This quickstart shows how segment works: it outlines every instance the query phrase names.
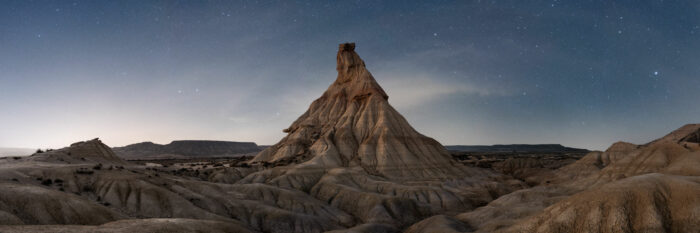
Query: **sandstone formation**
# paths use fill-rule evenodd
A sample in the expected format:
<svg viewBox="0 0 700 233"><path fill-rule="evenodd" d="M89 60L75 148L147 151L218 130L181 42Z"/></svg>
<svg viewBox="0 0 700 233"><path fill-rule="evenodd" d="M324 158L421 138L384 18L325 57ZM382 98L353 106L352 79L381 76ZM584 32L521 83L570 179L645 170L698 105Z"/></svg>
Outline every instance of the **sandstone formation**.
<svg viewBox="0 0 700 233"><path fill-rule="evenodd" d="M289 134L278 143L261 152L250 162L289 163L301 164L306 167L329 168L359 166L370 174L399 179L460 177L466 175L464 169L459 169L441 144L415 131L410 125L387 101L388 96L365 67L364 63L354 50L354 43L341 44L337 56L337 65L338 77L321 97L313 102L307 111L288 128L283 131Z"/></svg>
<svg viewBox="0 0 700 233"><path fill-rule="evenodd" d="M240 180L239 183L264 183L303 191L352 215L363 223L389 224L395 227L402 228L422 219L438 213L456 213L486 204L494 198L521 187L522 183L483 169L466 167L456 162L440 143L417 132L387 101L388 96L366 68L364 63L357 54L353 43L341 44L337 56L337 66L338 76L321 97L314 101L306 112L283 131L289 134L279 142L261 152L251 160L250 164L272 164L276 167L251 174Z"/></svg>
<svg viewBox="0 0 700 233"><path fill-rule="evenodd" d="M695 124L685 126L660 139L644 145L637 145L621 142L616 143L604 152L592 152L580 160L557 170L551 184L520 190L503 196L483 207L458 215L457 218L475 228L477 232L679 232L700 232L700 216L697 210L700 206L698 179L700 175L700 154L693 144L692 140L699 127Z"/></svg>
<svg viewBox="0 0 700 233"><path fill-rule="evenodd" d="M561 201L548 208L535 216L517 224L507 232L700 232L700 214L698 210L700 203L700 177L694 176L676 176L653 173L633 177L606 184L600 187L582 192Z"/></svg>
<svg viewBox="0 0 700 233"><path fill-rule="evenodd" d="M67 164L79 164L83 163L88 164L94 163L111 164L125 164L125 162L114 153L109 147L105 145L97 138L87 141L73 143L68 147L56 150L50 150L45 152L33 154L27 158L30 161L53 163L56 162Z"/></svg>

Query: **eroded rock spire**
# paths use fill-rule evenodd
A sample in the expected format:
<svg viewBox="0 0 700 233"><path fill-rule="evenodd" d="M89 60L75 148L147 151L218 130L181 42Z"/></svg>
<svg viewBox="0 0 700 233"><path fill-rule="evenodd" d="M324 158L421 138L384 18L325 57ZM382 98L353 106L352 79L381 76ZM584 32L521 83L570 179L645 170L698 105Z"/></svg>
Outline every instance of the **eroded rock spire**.
<svg viewBox="0 0 700 233"><path fill-rule="evenodd" d="M364 62L356 52L354 43L344 43L339 45L337 57L337 67L338 75L336 80L323 95L312 103L307 111L288 128L283 131L289 134L278 143L258 154L251 162L260 162L275 163L279 165L296 164L314 165L319 168L358 166L373 174L402 177L439 177L462 174L452 160L448 153L440 143L417 132L410 125L388 102L388 96L365 67Z"/></svg>

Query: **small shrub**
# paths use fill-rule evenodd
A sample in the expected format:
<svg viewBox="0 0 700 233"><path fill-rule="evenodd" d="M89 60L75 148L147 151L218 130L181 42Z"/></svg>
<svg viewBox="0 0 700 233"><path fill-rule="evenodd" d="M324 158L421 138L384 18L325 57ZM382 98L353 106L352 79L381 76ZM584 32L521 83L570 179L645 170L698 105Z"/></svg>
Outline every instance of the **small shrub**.
<svg viewBox="0 0 700 233"><path fill-rule="evenodd" d="M37 155L39 153L44 153L44 151L40 149L37 149L36 151Z"/></svg>
<svg viewBox="0 0 700 233"><path fill-rule="evenodd" d="M18 182L18 179L16 178L12 178L12 181Z"/></svg>
<svg viewBox="0 0 700 233"><path fill-rule="evenodd" d="M49 186L53 184L52 180L50 179L45 179L47 180L43 180L41 183L42 185Z"/></svg>
<svg viewBox="0 0 700 233"><path fill-rule="evenodd" d="M63 180L61 179L54 179L54 182L57 183L63 183Z"/></svg>
<svg viewBox="0 0 700 233"><path fill-rule="evenodd" d="M99 163L92 168L95 170L101 170L101 169L103 165L100 163Z"/></svg>
<svg viewBox="0 0 700 233"><path fill-rule="evenodd" d="M83 192L91 192L95 190L90 186L83 186L82 189Z"/></svg>
<svg viewBox="0 0 700 233"><path fill-rule="evenodd" d="M94 171L86 169L87 168L80 168L75 171L77 174L90 175L94 173Z"/></svg>

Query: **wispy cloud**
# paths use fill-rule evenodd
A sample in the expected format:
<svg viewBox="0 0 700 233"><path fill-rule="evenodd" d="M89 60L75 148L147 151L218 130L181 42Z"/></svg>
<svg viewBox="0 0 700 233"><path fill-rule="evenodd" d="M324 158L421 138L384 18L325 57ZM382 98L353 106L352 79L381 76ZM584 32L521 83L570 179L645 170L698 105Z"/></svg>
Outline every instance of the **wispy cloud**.
<svg viewBox="0 0 700 233"><path fill-rule="evenodd" d="M451 96L460 95L484 97L495 96L506 96L512 93L504 88L481 86L474 84L462 82L454 82L446 81L444 78L432 77L428 75L414 75L395 73L378 73L383 77L380 83L383 87L390 97L390 103L399 108L408 108L435 101L441 98Z"/></svg>

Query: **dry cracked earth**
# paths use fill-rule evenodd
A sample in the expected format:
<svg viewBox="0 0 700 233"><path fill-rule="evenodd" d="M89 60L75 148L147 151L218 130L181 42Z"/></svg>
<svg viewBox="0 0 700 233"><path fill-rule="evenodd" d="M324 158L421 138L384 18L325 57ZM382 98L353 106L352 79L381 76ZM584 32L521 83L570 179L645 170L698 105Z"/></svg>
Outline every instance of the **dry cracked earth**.
<svg viewBox="0 0 700 233"><path fill-rule="evenodd" d="M579 157L552 160L536 156L512 157L480 166L452 155L438 142L417 132L388 102L388 96L365 67L364 63L354 50L355 44L340 44L337 59L338 79L285 131L287 135L281 141L250 157L210 162L129 162L119 157L107 146L97 139L76 143L64 148L22 157L0 158L0 232L346 232L606 232L700 232L700 124L690 124L642 146L618 141L605 151L594 151Z"/></svg>

